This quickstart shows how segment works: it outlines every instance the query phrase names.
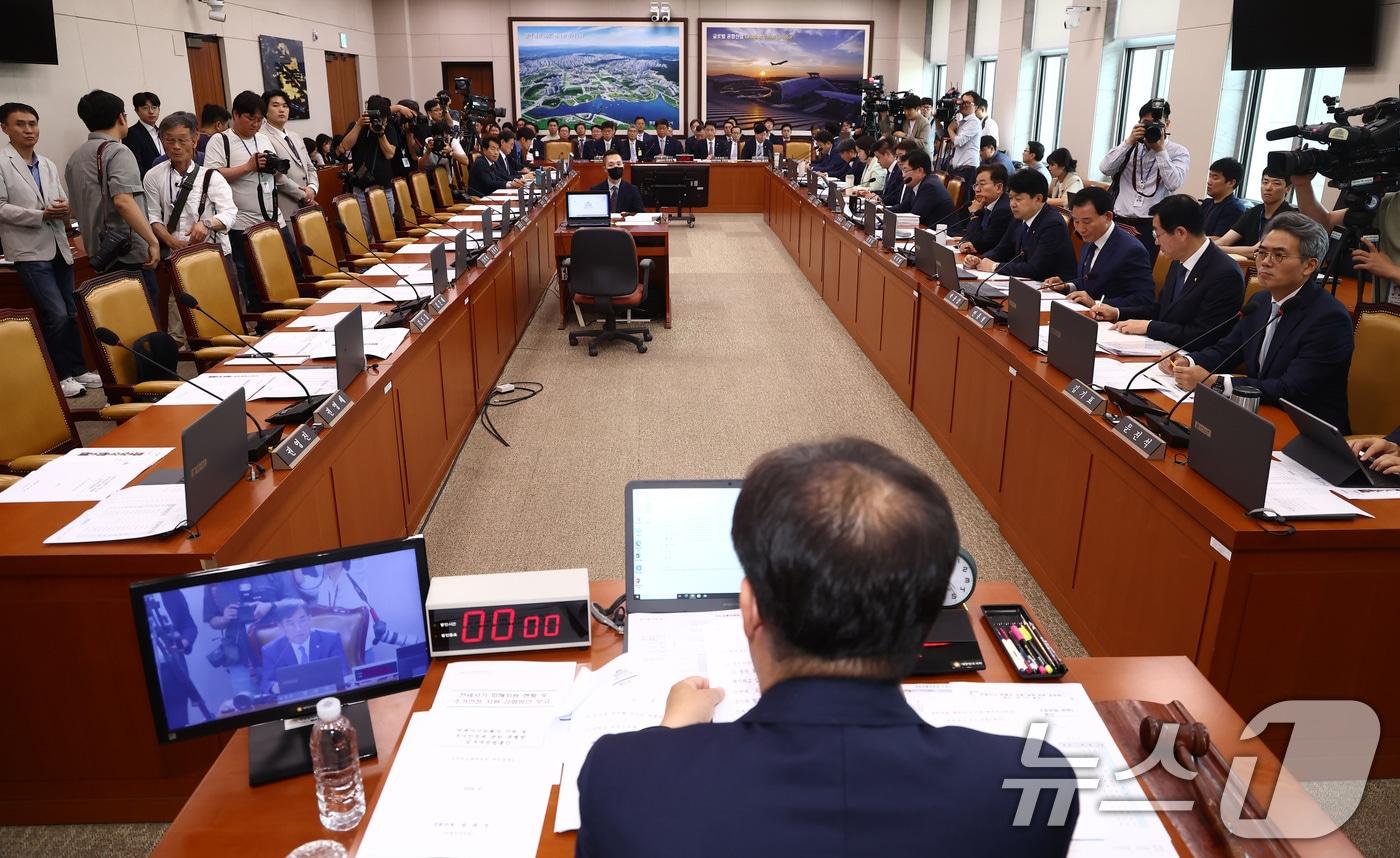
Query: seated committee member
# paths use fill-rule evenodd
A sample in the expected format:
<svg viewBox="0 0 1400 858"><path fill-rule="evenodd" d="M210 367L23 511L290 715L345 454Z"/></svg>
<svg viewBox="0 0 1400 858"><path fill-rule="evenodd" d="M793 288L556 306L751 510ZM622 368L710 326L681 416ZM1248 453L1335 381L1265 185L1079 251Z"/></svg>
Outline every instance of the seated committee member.
<svg viewBox="0 0 1400 858"><path fill-rule="evenodd" d="M1288 177L1273 171L1266 166L1261 174L1261 203L1251 207L1240 216L1228 231L1213 241L1232 256L1251 257L1271 218L1282 212L1295 210L1285 199L1290 186Z"/></svg>
<svg viewBox="0 0 1400 858"><path fill-rule="evenodd" d="M581 858L658 855L723 856L928 855L1058 856L1066 854L1078 815L1076 795L1062 820L1051 820L1051 798L1073 783L1073 771L1051 746L959 727L933 727L912 710L899 687L937 613L958 546L957 525L943 492L924 472L872 442L850 438L790 447L767 454L752 465L735 506L731 536L744 573L739 596L741 620L762 698L735 723L708 724L724 690L710 688L706 679L694 676L673 686L659 728L605 736L593 746L578 776L580 821L575 855ZM1028 825L1014 825L1022 791L1003 787L1005 779L1045 779ZM1022 755L1047 757L1043 767L1027 767Z"/></svg>
<svg viewBox="0 0 1400 858"><path fill-rule="evenodd" d="M1068 195L1083 189L1083 182L1076 172L1077 163L1068 149L1062 147L1054 150L1046 157L1046 166L1051 177L1047 201L1050 205L1068 209Z"/></svg>
<svg viewBox="0 0 1400 858"><path fill-rule="evenodd" d="M999 244L984 256L968 254L962 264L970 270L992 271L1002 274L1033 280L1044 280L1048 278L1073 279L1076 272L1076 261L1068 230L1059 212L1045 209L1045 195L1049 186L1039 172L1022 170L1012 175L1007 182L1011 211L1017 222L1008 229Z"/></svg>
<svg viewBox="0 0 1400 858"><path fill-rule="evenodd" d="M1379 437L1360 439L1351 441L1351 446L1361 461L1376 471L1388 475L1400 475L1400 427L1398 427L1383 439Z"/></svg>
<svg viewBox="0 0 1400 858"><path fill-rule="evenodd" d="M931 164L927 151L920 147L911 152L906 160L902 178L910 191L892 211L900 213L918 214L921 227L931 228L954 212L953 203L941 179L932 173Z"/></svg>
<svg viewBox="0 0 1400 858"><path fill-rule="evenodd" d="M584 159L601 159L610 151L614 151L616 145L614 140L615 126L612 121L606 121L599 126L595 126L593 137L584 144L583 155Z"/></svg>
<svg viewBox="0 0 1400 858"><path fill-rule="evenodd" d="M656 132L655 136L648 135L644 137L642 151L644 160L651 161L659 157L674 158L684 153L684 147L681 141L672 135L672 129L668 120L664 119L658 119L655 124Z"/></svg>
<svg viewBox="0 0 1400 858"><path fill-rule="evenodd" d="M741 148L741 159L745 160L766 159L770 157L771 153L768 128L763 122L756 122L753 129L754 135L744 142Z"/></svg>
<svg viewBox="0 0 1400 858"><path fill-rule="evenodd" d="M1141 242L1114 223L1111 198L1106 190L1090 187L1070 196L1072 222L1083 243L1075 279L1071 283L1054 276L1045 280L1044 287L1067 294L1071 300L1088 307L1107 305L1122 309L1138 309L1150 307L1153 303L1155 286L1147 253Z"/></svg>
<svg viewBox="0 0 1400 858"><path fill-rule="evenodd" d="M960 236L964 239L957 251L966 254L984 254L996 247L1014 221L1011 211L1009 198L1005 191L1008 175L1000 164L984 164L978 169L973 201L969 205L966 217L954 220L948 231L951 236Z"/></svg>
<svg viewBox="0 0 1400 858"><path fill-rule="evenodd" d="M273 614L283 635L262 646L261 657L260 684L262 693L278 693L276 677L279 669L334 658L339 664L338 677L346 674L346 661L341 636L335 632L312 628L309 614L305 602L299 599L290 599L277 602Z"/></svg>
<svg viewBox="0 0 1400 858"><path fill-rule="evenodd" d="M1239 265L1204 235L1202 206L1187 194L1168 196L1151 209L1160 253L1172 260L1165 282L1154 302L1148 305L1121 309L1104 303L1093 309L1092 314L1096 320L1117 322L1112 329L1123 333L1143 335L1181 347L1190 344L1192 348L1203 349L1223 338L1231 330L1224 323L1238 314L1243 300L1245 284Z"/></svg>
<svg viewBox="0 0 1400 858"><path fill-rule="evenodd" d="M621 155L624 162L635 163L644 160L644 145L635 126L629 125L626 130L626 137L617 137L614 151Z"/></svg>
<svg viewBox="0 0 1400 858"><path fill-rule="evenodd" d="M828 157L821 166L813 165L814 170L826 174L829 179L836 181L843 181L849 178L853 178L857 150L857 146L854 140L845 139L834 145L834 156Z"/></svg>
<svg viewBox="0 0 1400 858"><path fill-rule="evenodd" d="M500 148L500 140L495 137L483 138L481 157L473 161L469 173L469 194L474 197L488 196L493 193L504 188L516 188L522 184L522 180L512 177L511 171Z"/></svg>
<svg viewBox="0 0 1400 858"><path fill-rule="evenodd" d="M1210 165L1206 183L1207 197L1200 201L1204 222L1204 233L1207 237L1216 238L1228 232L1246 211L1245 201L1237 195L1238 188L1243 179L1243 167L1237 159L1226 157L1217 160Z"/></svg>
<svg viewBox="0 0 1400 858"><path fill-rule="evenodd" d="M1004 167L1009 175L1017 171L1016 165L1007 154L998 150L998 142L996 138L989 135L983 135L980 142L980 165L986 165L996 163ZM1047 175L1047 185L1049 180Z"/></svg>
<svg viewBox="0 0 1400 858"><path fill-rule="evenodd" d="M1174 357L1171 365L1178 385L1187 391L1206 383L1229 395L1236 384L1257 387L1268 405L1286 399L1348 433L1347 380L1354 344L1350 313L1313 279L1329 246L1326 230L1301 212L1285 212L1272 219L1255 255L1262 290L1245 303L1243 318L1228 335L1209 348ZM1223 374L1242 361L1247 371L1240 377Z"/></svg>
<svg viewBox="0 0 1400 858"><path fill-rule="evenodd" d="M712 121L707 121L701 127L700 135L691 139L687 145L687 150L692 157L698 160L713 160L720 151L721 141L716 139L716 124Z"/></svg>
<svg viewBox="0 0 1400 858"><path fill-rule="evenodd" d="M729 127L727 132L728 144L726 157L733 160L738 160L742 153L742 146L743 142L742 129L736 122Z"/></svg>
<svg viewBox="0 0 1400 858"><path fill-rule="evenodd" d="M891 167L896 163L892 141L884 137L877 141L858 144L870 146L867 151L868 159L859 181L852 191L855 195L879 197L883 192ZM862 141L870 141L868 137Z"/></svg>
<svg viewBox="0 0 1400 858"><path fill-rule="evenodd" d="M609 196L609 213L634 214L646 210L639 190L633 184L623 181L624 168L621 153L613 152L606 155L605 162L606 180L589 188L595 192L607 192Z"/></svg>
<svg viewBox="0 0 1400 858"><path fill-rule="evenodd" d="M811 171L826 173L832 168L834 161L838 159L835 149L833 136L823 128L812 133L812 149L809 158Z"/></svg>

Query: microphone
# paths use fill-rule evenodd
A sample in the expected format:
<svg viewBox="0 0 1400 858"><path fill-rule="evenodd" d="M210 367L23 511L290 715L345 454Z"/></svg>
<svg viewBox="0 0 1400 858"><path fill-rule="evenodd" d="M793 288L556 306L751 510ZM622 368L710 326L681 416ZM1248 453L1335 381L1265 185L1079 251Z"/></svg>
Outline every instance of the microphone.
<svg viewBox="0 0 1400 858"><path fill-rule="evenodd" d="M352 280L373 291L390 302L395 309L376 322L375 329L398 327L406 323L408 315L401 312L401 308L404 303L393 299L390 295L352 272L345 272ZM320 256L308 245L299 245L299 250L304 254L329 264L334 264Z"/></svg>
<svg viewBox="0 0 1400 858"><path fill-rule="evenodd" d="M380 264L384 264L399 279L413 291L415 299L403 302L395 302L396 308L403 309L412 308L410 312L415 312L426 304L429 299L418 295L417 287L410 283L406 278L384 259L380 259ZM336 220L335 224L344 236L352 239L364 249L378 258L378 253L349 232L348 227L342 222ZM384 295L381 291L379 294Z"/></svg>
<svg viewBox="0 0 1400 858"><path fill-rule="evenodd" d="M1166 413L1144 398L1132 392L1132 385L1139 377L1153 366L1169 360L1177 354L1190 347L1209 335L1242 317L1244 312L1240 310L1220 323L1193 338L1164 357L1156 361L1148 363L1132 377L1126 387L1122 389L1110 387L1104 387L1105 392L1121 413L1133 416L1148 414L1159 416Z"/></svg>
<svg viewBox="0 0 1400 858"><path fill-rule="evenodd" d="M271 448L281 438L282 430L280 426L265 428L262 424L252 413L245 410L245 415L258 427L257 431L247 433L247 456L250 463L256 462L268 453ZM147 356L130 348L122 342L118 334L106 327L98 327L95 332L98 340L108 346L121 348L143 362L178 380L191 385L196 389L222 402L223 398L195 382L185 379Z"/></svg>
<svg viewBox="0 0 1400 858"><path fill-rule="evenodd" d="M1165 439L1170 446L1183 448L1189 447L1190 428L1171 420L1174 413L1192 393L1188 391L1177 400L1170 411L1161 417L1151 416L1146 418L1147 424ZM1261 336L1268 328L1282 318L1284 309L1281 305L1280 311L1263 326L1244 340L1237 348L1219 362L1209 373L1214 375L1227 366L1256 338Z"/></svg>
<svg viewBox="0 0 1400 858"><path fill-rule="evenodd" d="M990 311L1001 322L1006 323L1006 313L997 302L989 298L981 298L980 293L981 288L995 272L991 272L987 277L978 279L973 293L970 297L974 304ZM1004 262L998 263L998 269L1002 266L1010 263L1022 257L1025 252L1024 248ZM965 293L965 289L960 290Z"/></svg>
<svg viewBox="0 0 1400 858"><path fill-rule="evenodd" d="M305 395L303 400L288 406L276 412L267 419L269 423L284 425L299 425L309 421L314 414L315 409L326 400L327 396L313 397L302 381L276 362L272 357L253 346L249 346L250 353L265 360L276 369L289 377L301 387ZM187 293L176 293L176 299L179 304L190 309L196 310L227 332L236 336L242 336L231 330L218 319L202 308L194 295Z"/></svg>

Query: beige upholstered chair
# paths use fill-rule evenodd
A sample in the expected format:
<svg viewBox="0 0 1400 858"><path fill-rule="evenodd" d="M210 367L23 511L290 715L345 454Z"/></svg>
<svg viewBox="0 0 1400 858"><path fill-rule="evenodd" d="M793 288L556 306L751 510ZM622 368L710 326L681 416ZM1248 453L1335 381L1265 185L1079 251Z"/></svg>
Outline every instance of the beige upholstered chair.
<svg viewBox="0 0 1400 858"><path fill-rule="evenodd" d="M182 384L178 380L138 381L139 374L135 357L124 349L99 343L95 333L98 328L109 328L130 348L142 337L159 329L141 279L137 273L121 271L97 277L83 283L77 293L79 313L93 342L98 342L98 369L108 401L115 404L142 398L159 398Z"/></svg>
<svg viewBox="0 0 1400 858"><path fill-rule="evenodd" d="M315 303L316 299L301 294L281 232L274 223L266 222L255 225L244 233L249 263L254 275L254 280L261 299L269 310L292 310L299 311Z"/></svg>

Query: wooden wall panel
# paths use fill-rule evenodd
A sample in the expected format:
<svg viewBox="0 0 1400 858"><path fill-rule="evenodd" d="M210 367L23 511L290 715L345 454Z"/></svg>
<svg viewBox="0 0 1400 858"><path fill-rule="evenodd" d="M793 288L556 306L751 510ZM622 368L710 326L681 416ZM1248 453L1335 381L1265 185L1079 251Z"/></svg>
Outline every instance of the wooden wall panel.
<svg viewBox="0 0 1400 858"><path fill-rule="evenodd" d="M969 483L989 507L995 508L1000 485L1009 404L1011 376L1006 364L989 355L966 337L960 335L950 437L952 445L970 470L965 473Z"/></svg>
<svg viewBox="0 0 1400 858"><path fill-rule="evenodd" d="M352 407L370 412L360 418L364 422L360 431L331 469L339 530L350 545L403 537L407 532L402 469L392 391L385 393L381 384L373 387Z"/></svg>
<svg viewBox="0 0 1400 858"><path fill-rule="evenodd" d="M958 336L953 323L941 309L931 304L939 299L926 294L920 297L921 306L918 316L911 402L911 408L917 418L936 440L944 443L950 435L953 406L953 396L958 356Z"/></svg>

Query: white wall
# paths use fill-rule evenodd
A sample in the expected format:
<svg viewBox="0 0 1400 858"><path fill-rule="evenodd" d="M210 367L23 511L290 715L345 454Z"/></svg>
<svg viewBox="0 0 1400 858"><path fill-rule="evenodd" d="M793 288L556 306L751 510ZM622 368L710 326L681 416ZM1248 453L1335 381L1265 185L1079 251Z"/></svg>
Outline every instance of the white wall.
<svg viewBox="0 0 1400 858"><path fill-rule="evenodd" d="M987 57L997 54L999 47L1002 0L978 0L975 15L975 26L972 53L975 58ZM1015 4L1016 0L1010 0L1008 6Z"/></svg>
<svg viewBox="0 0 1400 858"><path fill-rule="evenodd" d="M224 24L208 20L208 7L193 0L54 0L59 65L53 66L0 63L0 92L5 100L19 100L33 105L41 115L41 151L61 165L88 133L76 115L77 100L96 87L114 92L128 101L135 91L153 91L161 98L163 114L180 109L195 112L184 39L186 33L221 35L225 64L225 82L233 94L244 89L263 90L257 38L260 33L304 41L311 119L290 124L300 135L310 136L331 130L325 79L324 49L338 50L338 32L348 33L348 53L360 54L359 73L361 85L367 91L377 84L378 73L369 0L298 0L294 5L276 0L229 0ZM313 29L321 34L318 42L312 39ZM128 121L137 121L133 110Z"/></svg>
<svg viewBox="0 0 1400 858"><path fill-rule="evenodd" d="M423 101L442 87L441 63L451 61L492 62L497 103L513 116L509 24L510 17L640 17L646 5L639 0L624 4L607 0L576 0L542 5L521 0L373 0L374 25L377 36L381 90L391 98L410 97ZM805 0L799 7L784 0L671 0L672 19L687 18L685 119L698 114L698 19L769 18L780 20L873 20L872 72L885 75L888 89L926 90L924 43L926 27L926 0Z"/></svg>

